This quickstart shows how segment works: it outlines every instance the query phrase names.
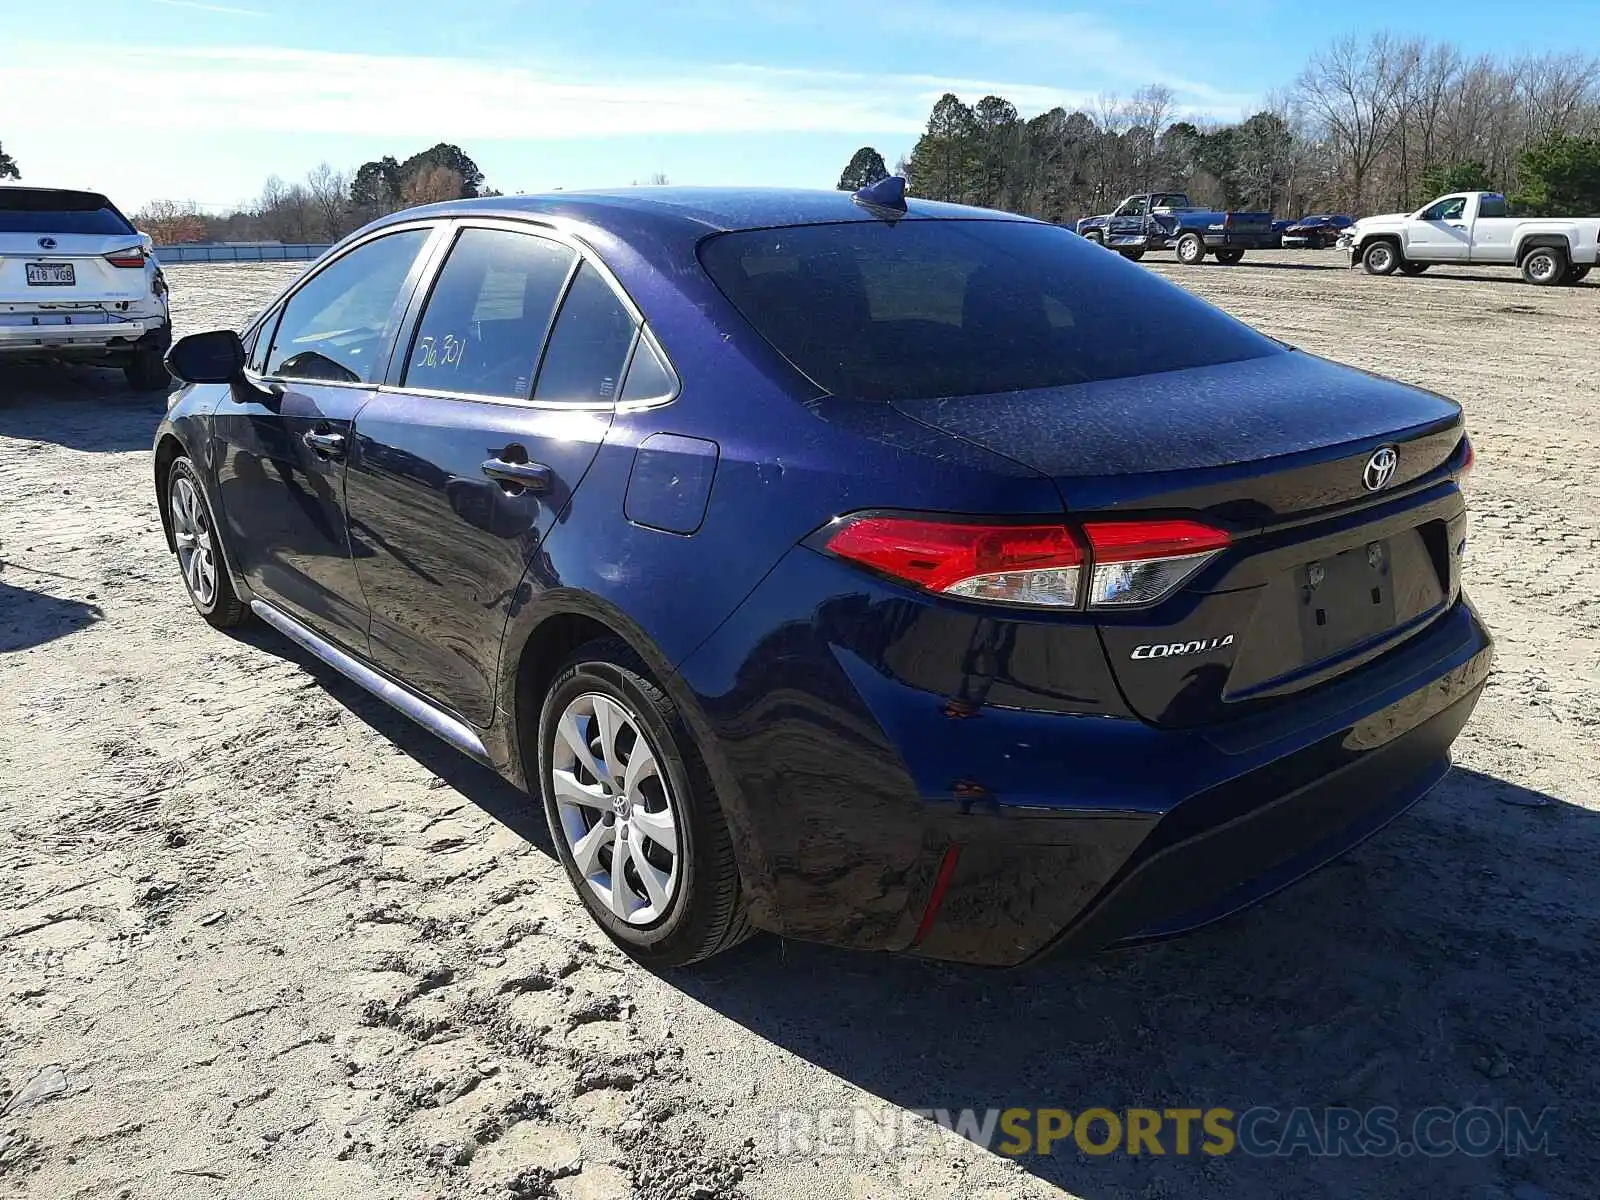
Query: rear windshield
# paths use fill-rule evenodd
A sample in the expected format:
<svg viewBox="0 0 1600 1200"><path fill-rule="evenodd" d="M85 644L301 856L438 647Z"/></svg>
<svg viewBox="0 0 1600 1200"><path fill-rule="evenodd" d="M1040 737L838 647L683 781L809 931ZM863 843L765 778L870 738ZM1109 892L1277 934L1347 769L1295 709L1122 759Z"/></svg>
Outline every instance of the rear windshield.
<svg viewBox="0 0 1600 1200"><path fill-rule="evenodd" d="M881 401L992 393L1066 385L1206 366L1275 354L1280 346L1156 275L1055 226L1023 222L912 220L785 227L718 235L702 243L700 257L709 275L755 328L811 380L834 395Z"/></svg>
<svg viewBox="0 0 1600 1200"><path fill-rule="evenodd" d="M0 188L0 233L39 233L111 236L135 232L127 220L102 196L95 194Z"/></svg>

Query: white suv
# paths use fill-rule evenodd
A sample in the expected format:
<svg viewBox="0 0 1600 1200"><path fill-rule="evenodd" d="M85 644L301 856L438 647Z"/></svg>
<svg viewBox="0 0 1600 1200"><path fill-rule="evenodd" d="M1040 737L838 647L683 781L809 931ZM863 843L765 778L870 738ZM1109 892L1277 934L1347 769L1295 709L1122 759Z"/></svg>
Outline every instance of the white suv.
<svg viewBox="0 0 1600 1200"><path fill-rule="evenodd" d="M131 386L139 390L165 389L171 382L163 360L172 338L166 284L155 258L150 237L140 234L106 197L92 192L0 186L0 363L29 360L121 366Z"/></svg>

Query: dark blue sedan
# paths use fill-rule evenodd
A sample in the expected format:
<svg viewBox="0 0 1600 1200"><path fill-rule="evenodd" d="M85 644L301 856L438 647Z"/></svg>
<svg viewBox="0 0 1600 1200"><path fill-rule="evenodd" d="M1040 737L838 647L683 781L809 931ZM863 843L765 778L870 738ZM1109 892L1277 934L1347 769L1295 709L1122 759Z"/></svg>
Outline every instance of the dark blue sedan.
<svg viewBox="0 0 1600 1200"><path fill-rule="evenodd" d="M1303 217L1286 224L1282 231L1282 245L1286 248L1296 248L1325 249L1334 246L1342 232L1355 224L1355 218L1342 214L1317 214Z"/></svg>
<svg viewBox="0 0 1600 1200"><path fill-rule="evenodd" d="M605 932L647 964L686 964L730 947L753 931L991 964L1170 935L1227 914L1316 868L1400 814L1439 780L1489 671L1490 640L1460 588L1469 444L1454 402L1288 349L1150 273L1047 223L902 197L894 180L859 193L666 189L488 198L410 210L375 222L333 249L246 329L186 337L168 359L182 381L155 439L155 487L168 540L197 611L217 628L256 618L540 799L571 884Z"/></svg>

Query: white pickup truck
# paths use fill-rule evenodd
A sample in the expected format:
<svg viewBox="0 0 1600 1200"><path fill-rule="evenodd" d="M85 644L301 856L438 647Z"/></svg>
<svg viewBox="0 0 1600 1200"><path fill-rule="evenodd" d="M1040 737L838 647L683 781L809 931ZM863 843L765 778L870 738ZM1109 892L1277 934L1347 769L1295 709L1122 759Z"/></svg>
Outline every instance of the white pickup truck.
<svg viewBox="0 0 1600 1200"><path fill-rule="evenodd" d="M1509 216L1505 197L1497 193L1476 191L1445 195L1411 214L1393 214L1360 219L1341 236L1339 245L1350 250L1352 268L1359 262L1370 275L1420 274L1433 264L1516 266L1526 282L1542 286L1579 283L1600 259L1600 218L1529 218Z"/></svg>

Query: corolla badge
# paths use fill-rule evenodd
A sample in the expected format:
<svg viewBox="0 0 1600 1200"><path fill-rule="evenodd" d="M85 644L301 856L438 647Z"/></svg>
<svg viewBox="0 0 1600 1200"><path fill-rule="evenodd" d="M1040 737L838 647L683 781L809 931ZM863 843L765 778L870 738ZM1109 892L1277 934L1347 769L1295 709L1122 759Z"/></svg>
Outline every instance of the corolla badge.
<svg viewBox="0 0 1600 1200"><path fill-rule="evenodd" d="M42 248L48 250L55 249L58 244L57 240L52 237L45 236L38 239L38 245Z"/></svg>
<svg viewBox="0 0 1600 1200"><path fill-rule="evenodd" d="M1380 490L1390 482L1396 472L1398 464L1398 451L1393 445L1381 447L1373 453L1366 464L1363 474L1363 483L1367 490L1374 492Z"/></svg>
<svg viewBox="0 0 1600 1200"><path fill-rule="evenodd" d="M1219 637L1171 643L1144 644L1134 647L1130 657L1134 660L1151 659L1186 655L1214 650L1233 644L1235 640L1233 633Z"/></svg>

